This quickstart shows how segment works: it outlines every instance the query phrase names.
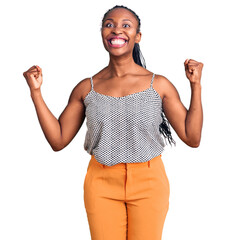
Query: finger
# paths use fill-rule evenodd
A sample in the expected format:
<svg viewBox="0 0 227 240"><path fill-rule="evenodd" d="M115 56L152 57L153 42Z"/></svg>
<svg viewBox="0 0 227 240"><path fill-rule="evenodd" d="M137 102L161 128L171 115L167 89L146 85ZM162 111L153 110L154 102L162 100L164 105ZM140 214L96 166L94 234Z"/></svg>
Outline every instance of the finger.
<svg viewBox="0 0 227 240"><path fill-rule="evenodd" d="M197 61L193 59L189 59L189 60L190 63L195 62L193 63L197 62Z"/></svg>
<svg viewBox="0 0 227 240"><path fill-rule="evenodd" d="M198 66L202 63L196 61L192 62L190 61L188 64L188 65L193 66Z"/></svg>
<svg viewBox="0 0 227 240"><path fill-rule="evenodd" d="M36 65L35 66L38 72L40 72L40 68Z"/></svg>
<svg viewBox="0 0 227 240"><path fill-rule="evenodd" d="M35 65L35 68L30 71L35 71L42 72L42 69L37 65Z"/></svg>
<svg viewBox="0 0 227 240"><path fill-rule="evenodd" d="M32 67L27 70L28 71L35 69L37 69L36 65L33 65Z"/></svg>
<svg viewBox="0 0 227 240"><path fill-rule="evenodd" d="M29 72L28 75L29 75L32 76L30 75L36 76L40 75L39 74L37 71L35 72Z"/></svg>
<svg viewBox="0 0 227 240"><path fill-rule="evenodd" d="M201 62L196 61L192 59L189 59L191 60L187 63L190 65L198 66L202 64L203 65Z"/></svg>
<svg viewBox="0 0 227 240"><path fill-rule="evenodd" d="M186 59L184 63L185 69L186 72L189 68L189 67L188 63L189 59Z"/></svg>
<svg viewBox="0 0 227 240"><path fill-rule="evenodd" d="M201 67L203 66L203 63L202 62L198 62L198 66Z"/></svg>
<svg viewBox="0 0 227 240"><path fill-rule="evenodd" d="M30 70L32 71L27 71L22 74L25 76L25 77L31 75L37 74L38 73L37 70L34 71Z"/></svg>
<svg viewBox="0 0 227 240"><path fill-rule="evenodd" d="M39 71L41 71L42 70L37 64L36 66Z"/></svg>
<svg viewBox="0 0 227 240"><path fill-rule="evenodd" d="M36 72L38 71L33 72L35 71L31 71L29 72L28 72L24 74L25 78L31 77L35 77L36 78L40 76L40 73Z"/></svg>
<svg viewBox="0 0 227 240"><path fill-rule="evenodd" d="M28 71L31 72L35 72L33 71L38 72L36 71L41 72L42 71L40 67L37 65L35 65L31 67Z"/></svg>
<svg viewBox="0 0 227 240"><path fill-rule="evenodd" d="M184 61L184 65L186 65L187 64L189 59L187 59Z"/></svg>
<svg viewBox="0 0 227 240"><path fill-rule="evenodd" d="M191 68L196 68L200 65L198 64L190 64L189 62L188 67Z"/></svg>
<svg viewBox="0 0 227 240"><path fill-rule="evenodd" d="M41 72L36 69L34 69L26 72L32 74L37 74Z"/></svg>
<svg viewBox="0 0 227 240"><path fill-rule="evenodd" d="M195 66L193 65L189 65L188 63L187 68L187 70L191 73L195 70Z"/></svg>

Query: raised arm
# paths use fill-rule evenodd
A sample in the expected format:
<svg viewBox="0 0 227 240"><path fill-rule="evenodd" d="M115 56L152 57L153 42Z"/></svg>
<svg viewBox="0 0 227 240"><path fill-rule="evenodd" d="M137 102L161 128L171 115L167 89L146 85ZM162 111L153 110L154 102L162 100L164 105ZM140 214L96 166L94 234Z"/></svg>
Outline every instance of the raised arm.
<svg viewBox="0 0 227 240"><path fill-rule="evenodd" d="M184 63L186 75L190 82L191 90L191 99L189 109L186 109L182 103L179 95L176 89L170 81L166 78L162 76L161 79L161 84L164 90L163 105L163 109L165 114L171 125L176 132L180 139L190 147L198 147L200 143L201 137L202 128L203 120L203 113L201 99L201 76L203 64L194 60L190 59L190 61L186 60Z"/></svg>
<svg viewBox="0 0 227 240"><path fill-rule="evenodd" d="M24 77L25 77L30 88L31 97L35 106L36 111L40 125L47 140L54 151L58 151L62 149L68 145L77 133L82 125L85 117L85 111L84 106L81 95L82 89L82 81L78 83L76 87L72 91L67 105L62 113L58 119L54 116L48 108L44 101L42 97L41 91L42 77L42 72L41 68L37 66L33 66L27 71L23 73Z"/></svg>

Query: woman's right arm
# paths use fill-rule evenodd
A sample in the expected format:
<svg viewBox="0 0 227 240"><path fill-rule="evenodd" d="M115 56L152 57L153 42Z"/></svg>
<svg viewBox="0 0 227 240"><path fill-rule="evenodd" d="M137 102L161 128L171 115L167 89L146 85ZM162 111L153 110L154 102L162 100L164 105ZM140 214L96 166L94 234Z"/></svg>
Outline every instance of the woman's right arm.
<svg viewBox="0 0 227 240"><path fill-rule="evenodd" d="M25 77L30 88L31 97L33 101L36 111L40 125L47 140L54 151L58 151L62 149L68 145L77 133L82 125L85 118L85 108L83 103L81 94L82 88L80 82L73 90L70 96L68 103L66 107L58 119L54 116L48 108L43 99L40 88L42 83L42 69L38 67L34 66L27 71L23 73L24 77Z"/></svg>

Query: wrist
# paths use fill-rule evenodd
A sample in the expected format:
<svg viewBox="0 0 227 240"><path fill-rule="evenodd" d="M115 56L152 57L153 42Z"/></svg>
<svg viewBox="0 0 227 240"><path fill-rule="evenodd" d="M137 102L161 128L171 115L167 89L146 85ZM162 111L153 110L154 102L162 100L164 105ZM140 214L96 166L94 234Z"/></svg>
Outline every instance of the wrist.
<svg viewBox="0 0 227 240"><path fill-rule="evenodd" d="M31 98L34 98L38 96L41 96L41 89L40 88L38 89L30 89L30 94Z"/></svg>
<svg viewBox="0 0 227 240"><path fill-rule="evenodd" d="M195 88L200 88L201 90L201 86L202 87L200 82L190 82L190 85L192 89Z"/></svg>

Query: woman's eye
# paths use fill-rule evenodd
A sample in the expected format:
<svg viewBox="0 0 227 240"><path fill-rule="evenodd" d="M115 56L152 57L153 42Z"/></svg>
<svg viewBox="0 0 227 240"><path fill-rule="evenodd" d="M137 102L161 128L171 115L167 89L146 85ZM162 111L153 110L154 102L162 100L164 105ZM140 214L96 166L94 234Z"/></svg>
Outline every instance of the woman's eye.
<svg viewBox="0 0 227 240"><path fill-rule="evenodd" d="M104 26L109 27L113 25L110 23L108 23ZM127 26L130 27L130 25L128 24L123 24L123 26Z"/></svg>
<svg viewBox="0 0 227 240"><path fill-rule="evenodd" d="M108 23L107 22L106 27L109 27L109 24L111 25L111 23Z"/></svg>

